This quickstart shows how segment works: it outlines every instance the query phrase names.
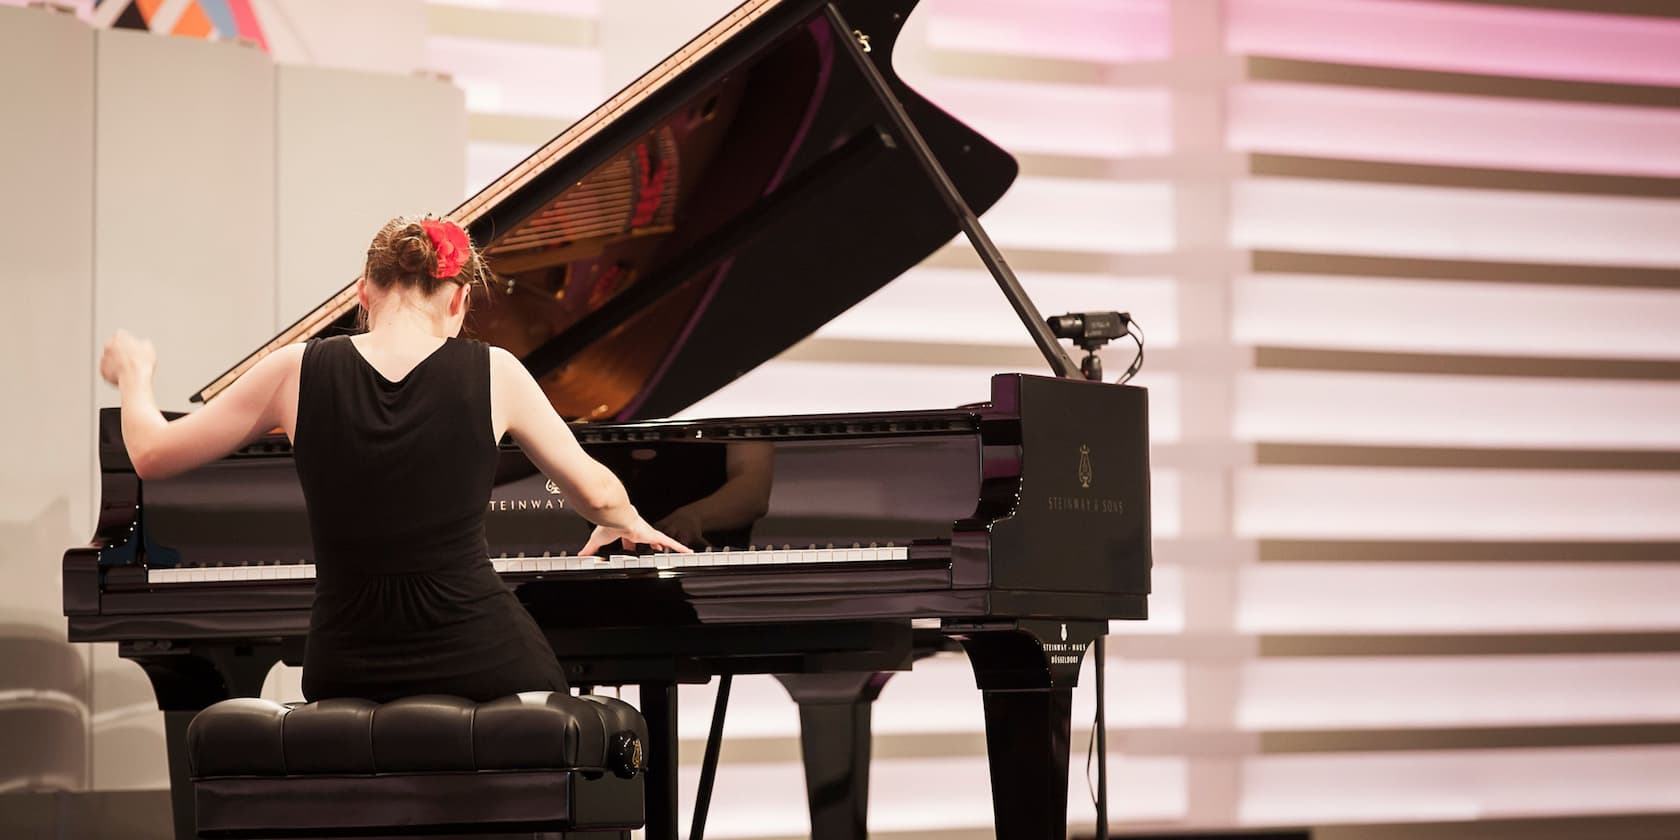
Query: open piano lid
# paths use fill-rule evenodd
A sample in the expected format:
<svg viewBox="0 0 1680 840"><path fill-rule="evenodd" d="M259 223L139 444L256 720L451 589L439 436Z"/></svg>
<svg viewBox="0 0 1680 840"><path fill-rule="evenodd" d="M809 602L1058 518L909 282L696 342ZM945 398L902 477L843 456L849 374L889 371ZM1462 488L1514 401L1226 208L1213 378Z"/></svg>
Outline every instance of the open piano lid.
<svg viewBox="0 0 1680 840"><path fill-rule="evenodd" d="M483 249L498 280L478 294L463 332L516 353L537 378L562 417L623 421L667 416L707 396L808 335L931 254L958 233L958 225L912 157L887 130L888 118L824 16L822 0L749 0L450 213ZM849 24L869 36L870 54L968 203L979 213L996 202L1016 176L1014 158L908 89L890 69L891 46L917 0L837 0ZM196 394L195 402L211 399L267 353L300 340L355 331L357 301L354 281Z"/></svg>

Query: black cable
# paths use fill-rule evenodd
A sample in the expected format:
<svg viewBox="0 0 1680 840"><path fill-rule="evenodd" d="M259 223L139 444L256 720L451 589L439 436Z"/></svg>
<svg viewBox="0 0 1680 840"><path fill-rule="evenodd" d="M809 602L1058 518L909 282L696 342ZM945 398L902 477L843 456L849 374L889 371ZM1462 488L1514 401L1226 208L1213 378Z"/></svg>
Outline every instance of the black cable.
<svg viewBox="0 0 1680 840"><path fill-rule="evenodd" d="M1133 339L1137 346L1137 353L1134 359L1127 369L1117 380L1117 384L1124 384L1134 377L1141 369L1144 359L1144 350L1145 338L1141 327L1135 319L1129 319L1126 327L1127 335Z"/></svg>
<svg viewBox="0 0 1680 840"><path fill-rule="evenodd" d="M1093 762L1095 754L1095 746L1097 727L1093 725L1088 741L1087 748L1086 778L1088 790L1094 807L1097 803L1097 790L1092 776Z"/></svg>

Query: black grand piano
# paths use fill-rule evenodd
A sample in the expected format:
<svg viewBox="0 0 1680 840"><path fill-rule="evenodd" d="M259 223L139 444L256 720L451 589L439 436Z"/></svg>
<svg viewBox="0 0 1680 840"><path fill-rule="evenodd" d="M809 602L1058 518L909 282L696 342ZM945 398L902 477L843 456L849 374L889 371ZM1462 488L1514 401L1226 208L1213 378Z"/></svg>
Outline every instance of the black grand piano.
<svg viewBox="0 0 1680 840"><path fill-rule="evenodd" d="M814 837L859 837L865 832L870 706L886 677L934 649L962 646L982 690L998 837L1065 837L1070 697L1084 651L1112 619L1145 619L1151 562L1145 390L1079 379L973 218L1003 195L1017 172L1011 156L905 87L889 65L893 41L916 0L750 0L451 213L482 244L498 277L466 331L521 356L592 455L615 469L650 522L664 520L702 550L693 555L568 556L589 530L513 443L504 443L486 532L494 565L546 630L574 685L637 685L652 737L648 837L676 837L676 686L739 673L776 673L800 704ZM101 508L95 537L64 554L64 607L71 641L113 642L148 674L164 712L178 836L193 837L183 735L194 712L225 697L255 695L274 662L300 663L314 581L304 508L287 440L277 433L191 475L142 483L127 460L114 408L100 416ZM975 405L874 413L661 421L747 373L919 262L962 230L970 235L1059 377L1003 374L975 384ZM353 283L195 395L208 401L268 352L294 342L355 329Z"/></svg>

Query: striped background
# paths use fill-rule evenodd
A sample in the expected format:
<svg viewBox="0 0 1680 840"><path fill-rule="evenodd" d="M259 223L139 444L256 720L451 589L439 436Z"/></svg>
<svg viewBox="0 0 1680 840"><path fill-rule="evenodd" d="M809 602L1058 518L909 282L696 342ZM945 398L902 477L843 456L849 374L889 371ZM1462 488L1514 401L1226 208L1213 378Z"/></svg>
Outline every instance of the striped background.
<svg viewBox="0 0 1680 840"><path fill-rule="evenodd" d="M1114 628L1109 700L1116 826L1361 825L1592 816L1600 821L1559 823L1564 836L1619 836L1612 815L1680 812L1680 278L1680 23L1656 3L1285 0L924 0L895 59L912 85L1019 156L1023 177L986 221L1042 310L1129 309L1149 331L1158 564L1151 622ZM686 413L690 416L948 406L981 398L989 372L1043 369L1000 294L959 242L798 346ZM680 41L681 32L634 36L648 12L677 2L428 4L428 59L467 91L470 186L486 182ZM871 828L886 836L987 837L989 817L980 708L965 661L952 657L893 679L878 704ZM717 836L794 836L804 831L794 708L772 682L748 680L738 687L710 826ZM697 762L711 695L685 690L685 763ZM1093 809L1076 771L1069 802L1074 822L1089 826ZM1089 732L1090 680L1077 698L1076 754ZM694 31L728 4L682 4ZM1449 836L1441 825L1415 825L1415 836ZM644 64L614 62L640 48Z"/></svg>

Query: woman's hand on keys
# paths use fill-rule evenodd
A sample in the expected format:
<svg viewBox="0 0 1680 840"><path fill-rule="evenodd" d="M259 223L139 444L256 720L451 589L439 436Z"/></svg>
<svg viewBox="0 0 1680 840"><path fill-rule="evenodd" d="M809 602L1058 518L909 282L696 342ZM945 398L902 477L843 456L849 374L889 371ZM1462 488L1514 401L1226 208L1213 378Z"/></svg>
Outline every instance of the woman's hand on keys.
<svg viewBox="0 0 1680 840"><path fill-rule="evenodd" d="M616 541L620 543L625 550L633 550L634 545L639 544L650 546L656 551L670 551L680 553L692 553L691 549L669 536L656 529L638 517L637 521L629 527L623 528L604 526L597 526L587 542L579 552L580 556L593 556L596 552L606 548Z"/></svg>

